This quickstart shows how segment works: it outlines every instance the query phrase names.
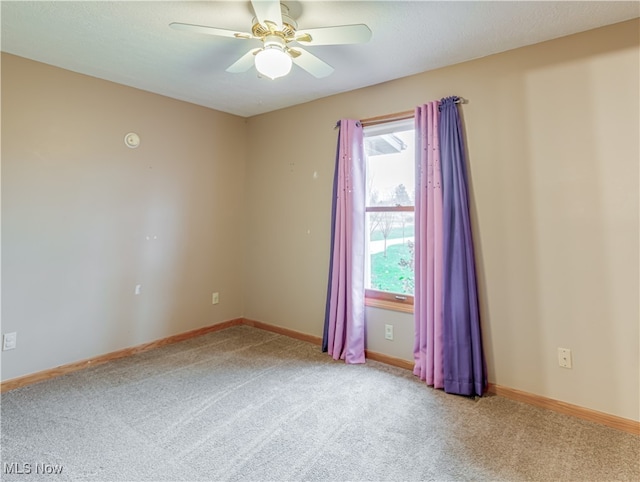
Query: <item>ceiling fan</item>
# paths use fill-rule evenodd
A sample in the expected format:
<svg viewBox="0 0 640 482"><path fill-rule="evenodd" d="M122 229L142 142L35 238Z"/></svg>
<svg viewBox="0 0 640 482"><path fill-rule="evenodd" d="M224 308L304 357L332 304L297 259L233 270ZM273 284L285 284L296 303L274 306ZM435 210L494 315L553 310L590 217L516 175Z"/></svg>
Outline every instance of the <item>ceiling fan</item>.
<svg viewBox="0 0 640 482"><path fill-rule="evenodd" d="M231 73L247 72L254 64L259 73L272 79L287 75L290 71L293 63L305 70L317 78L322 78L331 74L334 69L328 64L300 46L308 46L333 45L365 43L371 39L371 30L364 24L333 26L299 30L296 21L289 16L289 8L278 0L251 0L255 16L252 22L251 33L206 26L175 22L169 25L174 29L245 40L258 40L262 42L262 47L251 49L225 70Z"/></svg>

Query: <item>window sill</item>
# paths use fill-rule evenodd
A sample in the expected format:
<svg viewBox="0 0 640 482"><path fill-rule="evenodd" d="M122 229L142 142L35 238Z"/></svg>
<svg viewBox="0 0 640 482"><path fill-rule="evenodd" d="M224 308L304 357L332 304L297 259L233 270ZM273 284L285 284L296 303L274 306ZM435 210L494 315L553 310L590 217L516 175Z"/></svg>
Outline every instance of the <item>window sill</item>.
<svg viewBox="0 0 640 482"><path fill-rule="evenodd" d="M365 297L365 306L366 306L395 311L413 314L414 312L413 305L401 302L385 300L373 298Z"/></svg>

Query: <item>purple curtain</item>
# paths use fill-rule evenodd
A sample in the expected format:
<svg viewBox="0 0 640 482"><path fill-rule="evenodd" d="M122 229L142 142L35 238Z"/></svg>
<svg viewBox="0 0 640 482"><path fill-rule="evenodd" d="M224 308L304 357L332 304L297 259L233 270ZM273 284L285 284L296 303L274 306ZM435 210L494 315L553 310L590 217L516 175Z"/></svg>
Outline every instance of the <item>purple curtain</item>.
<svg viewBox="0 0 640 482"><path fill-rule="evenodd" d="M334 180L330 265L322 351L326 351L335 359L344 359L346 363L365 363L364 287L365 235L365 181L363 135L362 127L358 120L344 119L339 122L338 148Z"/></svg>
<svg viewBox="0 0 640 482"><path fill-rule="evenodd" d="M474 256L469 211L465 153L460 117L457 108L457 97L450 97L417 107L415 112L416 134L416 191L415 306L414 374L436 388L443 388L448 393L481 396L487 384L486 369L482 347Z"/></svg>
<svg viewBox="0 0 640 482"><path fill-rule="evenodd" d="M416 108L415 113L416 137L416 191L415 214L416 224L415 241L415 285L414 308L415 331L414 354L414 374L436 388L444 388L443 349L442 284L443 255L442 250L443 229L442 214L442 199L438 126L439 116L439 102L435 101Z"/></svg>
<svg viewBox="0 0 640 482"><path fill-rule="evenodd" d="M444 352L444 388L446 392L464 395L476 395L481 396L487 385L486 370L481 338L474 255L469 210L465 152L461 123L456 102L458 97L449 97L441 100L439 132L442 167L443 219L443 324Z"/></svg>

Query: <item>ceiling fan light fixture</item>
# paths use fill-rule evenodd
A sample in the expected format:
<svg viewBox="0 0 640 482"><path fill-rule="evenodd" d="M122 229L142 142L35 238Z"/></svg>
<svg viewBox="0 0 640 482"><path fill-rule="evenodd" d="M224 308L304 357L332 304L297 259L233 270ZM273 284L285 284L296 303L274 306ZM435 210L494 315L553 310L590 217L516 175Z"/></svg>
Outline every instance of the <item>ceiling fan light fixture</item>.
<svg viewBox="0 0 640 482"><path fill-rule="evenodd" d="M279 38L276 40L266 39L264 48L255 55L255 66L259 73L273 80L274 79L285 76L291 71L292 65L292 61L291 57L284 49L284 41Z"/></svg>

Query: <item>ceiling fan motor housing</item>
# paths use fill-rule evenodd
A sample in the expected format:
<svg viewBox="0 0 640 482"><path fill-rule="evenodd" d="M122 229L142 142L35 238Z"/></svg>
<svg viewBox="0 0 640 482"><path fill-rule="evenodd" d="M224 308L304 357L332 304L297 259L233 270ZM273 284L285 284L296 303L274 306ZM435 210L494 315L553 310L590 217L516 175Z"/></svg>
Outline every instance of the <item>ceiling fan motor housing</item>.
<svg viewBox="0 0 640 482"><path fill-rule="evenodd" d="M264 49L275 48L283 51L285 50L286 42L281 35L275 34L271 34L263 37Z"/></svg>
<svg viewBox="0 0 640 482"><path fill-rule="evenodd" d="M277 31L274 29L277 28L274 24L268 25L262 25L255 16L252 21L252 34L256 37L264 39L265 37L274 33L278 33L282 35L282 37L288 40L291 40L295 38L297 28L298 28L297 22L289 16L289 8L285 5L280 3L282 18L282 29Z"/></svg>

